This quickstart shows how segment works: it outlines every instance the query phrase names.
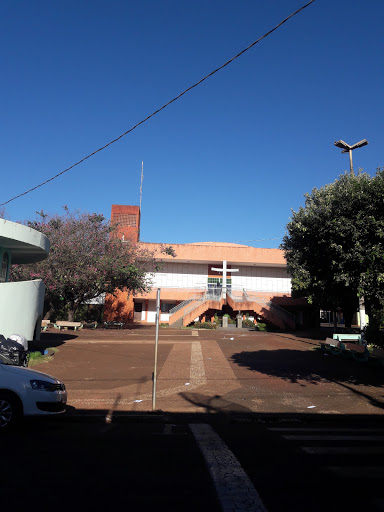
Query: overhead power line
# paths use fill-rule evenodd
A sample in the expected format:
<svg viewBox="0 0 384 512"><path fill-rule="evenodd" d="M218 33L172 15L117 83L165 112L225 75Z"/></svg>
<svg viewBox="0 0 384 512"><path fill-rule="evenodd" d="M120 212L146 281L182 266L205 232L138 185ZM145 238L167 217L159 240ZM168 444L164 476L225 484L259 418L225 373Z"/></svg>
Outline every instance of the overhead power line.
<svg viewBox="0 0 384 512"><path fill-rule="evenodd" d="M300 8L283 20L277 25L236 55L222 65L188 88L138 123L119 136L80 160L49 179L22 193L0 204L1 207L13 201L18 198L23 196L52 181L85 161L104 149L118 141L125 136L167 107L172 103L176 101L188 92L199 85L204 81L231 63L258 43L276 30L293 17L313 3L316 0L312 0Z"/></svg>

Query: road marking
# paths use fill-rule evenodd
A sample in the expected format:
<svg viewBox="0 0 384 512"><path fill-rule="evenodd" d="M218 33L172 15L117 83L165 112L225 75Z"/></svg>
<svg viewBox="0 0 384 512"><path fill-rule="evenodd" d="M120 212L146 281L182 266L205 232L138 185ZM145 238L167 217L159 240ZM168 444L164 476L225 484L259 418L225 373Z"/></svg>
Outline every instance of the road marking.
<svg viewBox="0 0 384 512"><path fill-rule="evenodd" d="M316 455L333 454L345 454L357 455L366 454L376 454L374 455L384 454L384 447L371 446L361 447L332 447L302 447L302 450L307 453Z"/></svg>
<svg viewBox="0 0 384 512"><path fill-rule="evenodd" d="M384 467L382 466L328 466L327 470L334 474L338 476L346 477L349 479L357 479L361 481L363 477L364 478L374 479L378 480L378 479L382 480L384 477Z"/></svg>
<svg viewBox="0 0 384 512"><path fill-rule="evenodd" d="M354 435L345 435L339 434L341 435L282 435L283 438L288 440L303 441L384 441L384 436L366 435L360 435L362 436Z"/></svg>
<svg viewBox="0 0 384 512"><path fill-rule="evenodd" d="M380 432L384 433L384 428L364 428L366 427L358 428L349 428L340 427L334 428L312 427L270 427L267 429L271 431L282 432L333 432L335 433L340 432L344 434L348 432Z"/></svg>
<svg viewBox="0 0 384 512"><path fill-rule="evenodd" d="M216 432L207 424L189 424L190 429L201 451L206 463L217 493L223 511L232 511L267 512L265 507L257 491L251 481L234 455Z"/></svg>
<svg viewBox="0 0 384 512"><path fill-rule="evenodd" d="M206 378L201 345L200 341L194 341L191 343L185 344L175 344L168 356L158 376L157 383L158 384L156 394L157 399L163 398L178 394L187 390L190 391L207 383ZM102 399L98 398L75 398L68 401L69 405L93 405L100 403L104 405L110 405L114 403L115 399L111 398ZM152 400L152 390L144 393L136 392L134 397L129 400L124 399L119 402L119 405L133 404L135 400L139 399L143 402ZM127 390L137 386L135 385L118 387L108 392L127 394ZM174 384L175 380L183 383L176 386L164 388L161 386L168 386L170 382ZM186 351L190 351L190 364L185 364L186 358ZM91 391L86 393L100 396L102 392L98 391ZM151 389L152 382L143 383L143 387ZM85 392L80 392L84 396ZM188 381L189 385L185 386Z"/></svg>

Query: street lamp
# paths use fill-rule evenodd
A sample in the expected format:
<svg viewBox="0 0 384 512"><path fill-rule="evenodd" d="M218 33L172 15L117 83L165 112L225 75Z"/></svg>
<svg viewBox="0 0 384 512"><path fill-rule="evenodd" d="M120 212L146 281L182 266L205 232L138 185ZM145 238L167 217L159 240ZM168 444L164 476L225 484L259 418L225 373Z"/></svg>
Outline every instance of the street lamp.
<svg viewBox="0 0 384 512"><path fill-rule="evenodd" d="M350 170L351 174L353 172L352 155L352 150L362 147L368 144L368 140L364 139L359 142L353 145L350 145L341 140L335 142L334 145L342 149L342 153L349 153L350 165Z"/></svg>
<svg viewBox="0 0 384 512"><path fill-rule="evenodd" d="M342 149L342 153L349 153L350 165L350 172L353 173L352 154L353 150L364 146L368 144L368 140L364 139L354 145L350 145L341 140L335 142L334 145ZM362 332L366 325L365 316L365 303L364 296L359 297L359 306L360 328Z"/></svg>

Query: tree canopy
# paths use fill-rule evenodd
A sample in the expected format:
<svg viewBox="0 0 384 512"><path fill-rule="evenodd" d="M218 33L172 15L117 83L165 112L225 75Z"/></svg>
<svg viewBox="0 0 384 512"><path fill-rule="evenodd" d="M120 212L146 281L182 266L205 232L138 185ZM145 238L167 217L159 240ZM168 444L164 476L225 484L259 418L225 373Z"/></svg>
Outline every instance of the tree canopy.
<svg viewBox="0 0 384 512"><path fill-rule="evenodd" d="M117 226L113 225L100 214L92 213L71 212L64 206L64 215L47 215L42 211L38 213L38 220L27 221L26 225L43 233L49 238L51 245L49 257L45 260L33 265L13 265L11 272L11 280L42 279L46 287L46 299L47 309L52 313L66 305L68 310L68 319L73 320L76 312L81 304L96 298L105 293L113 294L116 289L125 289L129 292L141 293L150 290L152 273L157 269L156 254L131 241L123 240L114 235ZM173 249L169 247L162 247L162 252L173 255Z"/></svg>
<svg viewBox="0 0 384 512"><path fill-rule="evenodd" d="M357 310L359 297L364 297L369 314L374 316L382 311L384 303L384 171L379 168L373 177L366 173L345 173L332 183L318 189L314 188L311 194L305 194L305 206L293 212L281 247L285 253L288 269L292 277L292 289L295 294L307 297L324 309L342 308L346 317L346 322L351 320L353 313Z"/></svg>

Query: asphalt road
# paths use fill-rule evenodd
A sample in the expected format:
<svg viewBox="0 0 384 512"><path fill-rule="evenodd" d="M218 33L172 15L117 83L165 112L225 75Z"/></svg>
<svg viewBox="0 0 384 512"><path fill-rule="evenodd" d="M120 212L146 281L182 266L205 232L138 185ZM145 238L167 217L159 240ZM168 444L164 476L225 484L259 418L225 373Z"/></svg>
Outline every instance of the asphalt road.
<svg viewBox="0 0 384 512"><path fill-rule="evenodd" d="M384 510L384 490L381 483L384 475L384 424L381 417L329 417L320 422L309 417L287 418L283 416L253 417L245 416L229 417L178 414L147 416L117 414L108 424L103 416L94 414L87 417L62 417L28 420L15 430L0 435L1 455L0 475L2 491L2 507L15 509L34 508L61 510L98 510L124 507L130 510L204 511L237 510L278 512L282 511L311 512L347 510L351 512L366 510L376 512ZM192 434L193 427L202 428L207 425L220 440L220 445L210 445L214 460L204 457L202 442Z"/></svg>

